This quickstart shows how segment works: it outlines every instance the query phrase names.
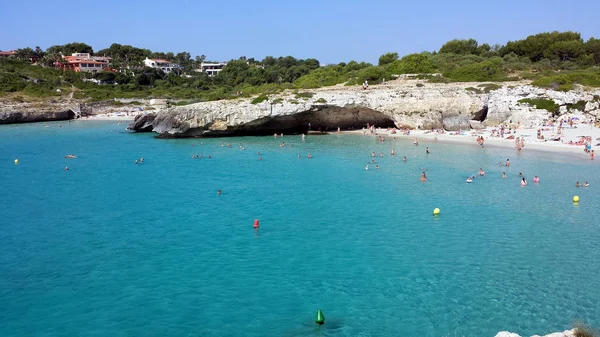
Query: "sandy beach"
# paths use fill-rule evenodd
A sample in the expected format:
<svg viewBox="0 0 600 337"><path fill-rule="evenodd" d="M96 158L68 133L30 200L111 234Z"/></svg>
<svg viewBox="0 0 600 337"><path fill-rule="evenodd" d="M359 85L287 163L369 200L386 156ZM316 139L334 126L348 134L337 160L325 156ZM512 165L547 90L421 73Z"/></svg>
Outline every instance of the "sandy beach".
<svg viewBox="0 0 600 337"><path fill-rule="evenodd" d="M592 137L592 151L600 146L600 128L590 124L576 122L572 127L568 126L564 127L559 141L553 141L558 137L557 130L559 125L549 126L540 126L536 128L518 128L511 133L505 134L503 138L491 135L498 132L499 127L490 127L479 130L448 131L436 130L410 130L409 134L398 129L394 135L392 129L377 129L376 135L392 138L423 141L427 143L435 142L448 143L461 143L467 145L478 146L477 137L482 136L484 140L484 146L493 147L504 147L516 149L515 138L523 138L525 144L521 151L531 150L568 153L572 153L583 159L590 160L590 154L584 151L585 146L580 142L582 136ZM362 134L363 130L343 131L343 133ZM537 131L541 128L541 134L545 139L537 139Z"/></svg>

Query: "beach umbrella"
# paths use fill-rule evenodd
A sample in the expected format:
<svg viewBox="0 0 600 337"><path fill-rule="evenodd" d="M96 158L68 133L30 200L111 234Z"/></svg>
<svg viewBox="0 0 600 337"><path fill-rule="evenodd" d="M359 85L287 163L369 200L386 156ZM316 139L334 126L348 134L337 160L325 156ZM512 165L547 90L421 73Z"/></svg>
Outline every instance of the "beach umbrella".
<svg viewBox="0 0 600 337"><path fill-rule="evenodd" d="M571 120L579 120L579 118L578 117L575 117L571 118Z"/></svg>

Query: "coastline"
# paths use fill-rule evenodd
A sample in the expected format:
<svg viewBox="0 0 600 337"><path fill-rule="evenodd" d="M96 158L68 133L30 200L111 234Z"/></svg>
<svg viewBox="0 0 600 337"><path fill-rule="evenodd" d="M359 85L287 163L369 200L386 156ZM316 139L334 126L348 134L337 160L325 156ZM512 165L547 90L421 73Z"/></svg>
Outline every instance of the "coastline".
<svg viewBox="0 0 600 337"><path fill-rule="evenodd" d="M577 145L569 144L569 142L575 143L579 140L580 136L592 136L592 151L597 147L595 145L600 143L600 128L586 124L579 124L572 128L565 128L560 141L540 140L537 139L537 128L519 128L512 134L516 137L524 137L525 141L525 145L522 151L532 150L559 153L567 153L572 154L581 159L590 160L590 155L584 151L584 145ZM493 130L498 128L487 128L479 130L462 131L458 134L455 132L449 132L439 133L435 131L415 130L411 130L409 135L404 134L401 130L394 134L388 129L377 129L374 135L392 138L414 141L416 139L420 142L432 143L436 142L443 143L450 143L479 146L476 140L477 136L483 136L484 140L484 146L492 148L511 148L515 149L515 140L491 136ZM546 139L554 137L553 127L539 127L543 129L542 134ZM341 131L341 133L348 134L363 135L363 130L353 130L349 131Z"/></svg>

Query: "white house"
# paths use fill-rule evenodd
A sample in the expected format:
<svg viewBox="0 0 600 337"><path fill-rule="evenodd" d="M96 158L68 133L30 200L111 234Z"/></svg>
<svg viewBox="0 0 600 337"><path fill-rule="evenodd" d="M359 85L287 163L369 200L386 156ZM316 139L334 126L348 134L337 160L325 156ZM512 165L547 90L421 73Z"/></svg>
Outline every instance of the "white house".
<svg viewBox="0 0 600 337"><path fill-rule="evenodd" d="M154 68L160 69L167 74L171 72L176 69L180 69L182 67L181 66L169 62L169 61L161 59L152 59L146 58L144 61L145 66L149 67Z"/></svg>
<svg viewBox="0 0 600 337"><path fill-rule="evenodd" d="M219 73L227 64L226 62L212 63L208 63L202 62L199 69L195 71L207 73L209 77L211 77Z"/></svg>

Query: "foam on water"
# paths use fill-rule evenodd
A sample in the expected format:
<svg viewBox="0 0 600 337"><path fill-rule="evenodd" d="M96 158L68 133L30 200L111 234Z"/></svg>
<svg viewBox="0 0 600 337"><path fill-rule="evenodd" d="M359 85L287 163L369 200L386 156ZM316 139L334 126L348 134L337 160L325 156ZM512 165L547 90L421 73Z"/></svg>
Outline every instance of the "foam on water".
<svg viewBox="0 0 600 337"><path fill-rule="evenodd" d="M150 134L130 134L114 122L75 122L67 124L0 126L0 201L3 207L0 230L0 336L443 336L491 336L504 329L526 335L567 329L578 319L600 326L600 261L598 207L600 203L600 166L575 155L485 148L425 142L416 148L409 139L378 143L375 138L350 135L309 136L304 143L299 136L285 136L286 148L271 137L158 140ZM467 185L465 179L483 167L488 174ZM321 327L313 322L316 309L323 310L327 322ZM385 155L367 170L372 151ZM523 172L530 182L524 189L519 186L518 172ZM427 169L428 183L420 183L421 166ZM588 180L590 188L574 188L574 182ZM511 168L496 166L510 157ZM260 230L252 229L254 219L260 219ZM431 216L435 207L442 209L440 217ZM578 205L572 203L573 194L582 197ZM541 184L532 184L533 175L540 176ZM192 154L204 154L202 159L192 159ZM143 155L144 164L132 164ZM72 152L78 159L62 158ZM507 171L508 179L501 179L501 171ZM388 155L394 146L397 156Z"/></svg>

